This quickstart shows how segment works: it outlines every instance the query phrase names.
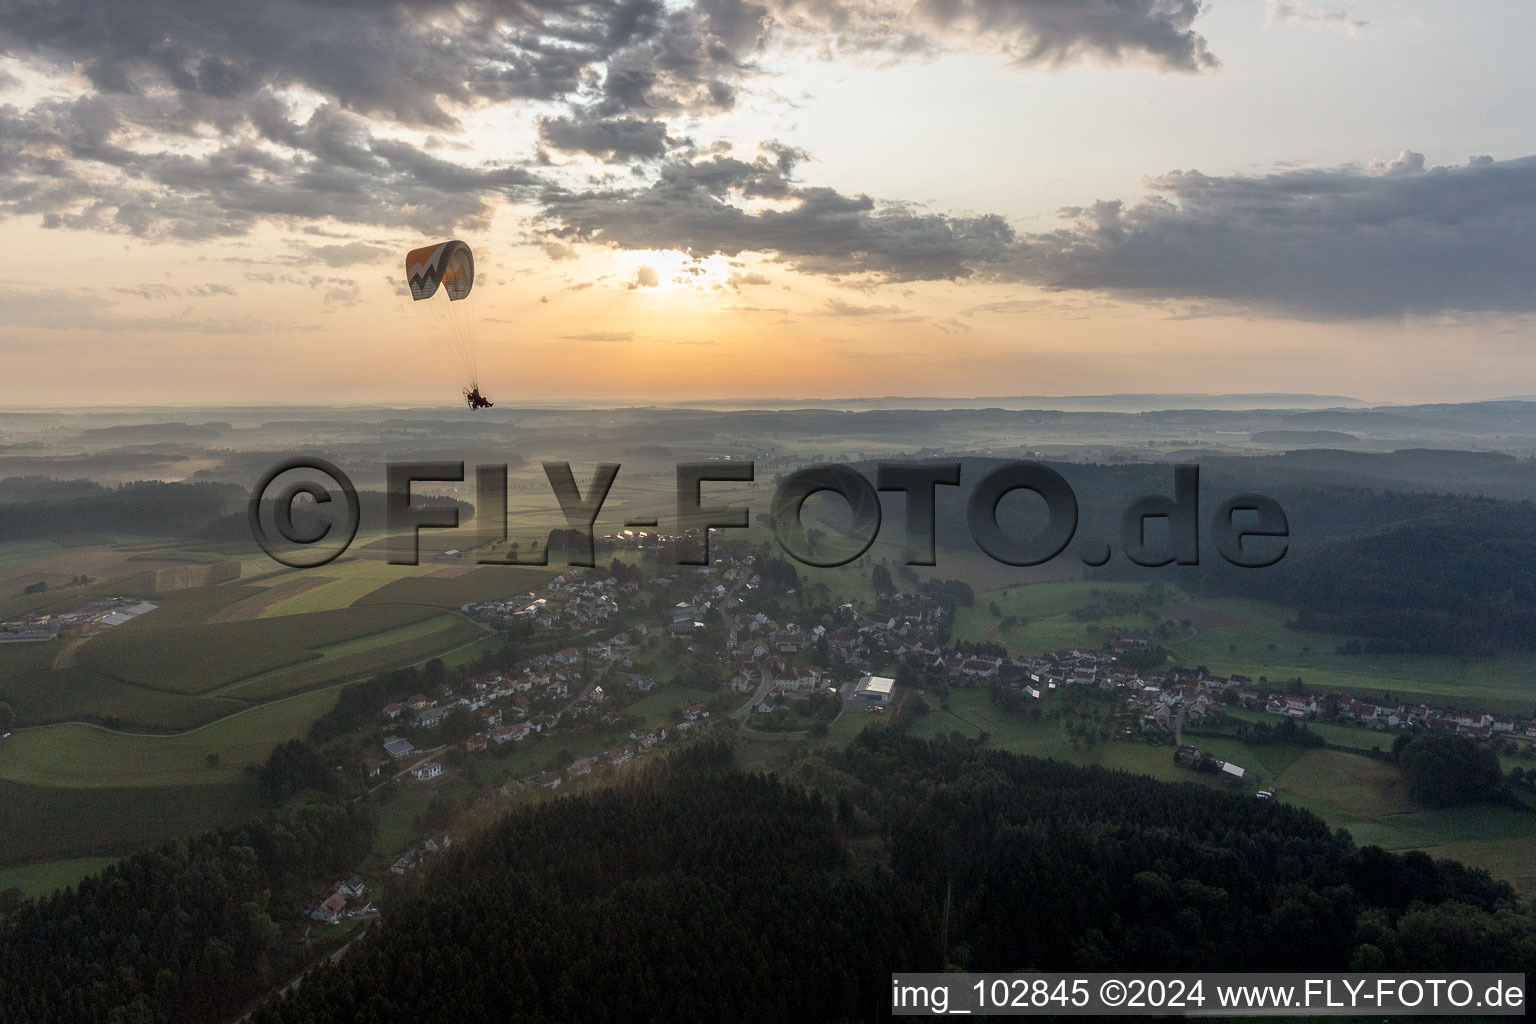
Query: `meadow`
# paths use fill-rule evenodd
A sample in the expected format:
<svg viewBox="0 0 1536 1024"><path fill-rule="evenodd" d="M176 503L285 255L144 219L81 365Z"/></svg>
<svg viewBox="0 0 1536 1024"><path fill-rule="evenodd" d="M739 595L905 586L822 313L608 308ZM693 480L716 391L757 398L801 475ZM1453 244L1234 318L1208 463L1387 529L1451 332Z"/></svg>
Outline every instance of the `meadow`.
<svg viewBox="0 0 1536 1024"><path fill-rule="evenodd" d="M67 788L31 785L0 779L0 864L23 865L84 856L121 856L158 842L189 836L244 820L260 809L254 787L244 782L189 786Z"/></svg>
<svg viewBox="0 0 1536 1024"><path fill-rule="evenodd" d="M115 861L113 857L84 857L55 860L37 864L8 867L0 867L0 893L15 888L25 897L40 897L50 895L57 890L74 885L86 876L97 873Z"/></svg>
<svg viewBox="0 0 1536 1024"><path fill-rule="evenodd" d="M1143 584L1075 580L1004 586L977 592L974 605L957 609L954 636L962 641L999 641L1015 656L1072 648L1097 649L1117 630L1153 630L1167 622L1172 635L1156 640L1168 648L1175 662L1186 667L1202 666L1216 675L1238 674L1275 683L1301 678L1309 689L1413 703L1421 702L1524 717L1536 716L1536 654L1512 652L1481 658L1410 654L1347 654L1339 650L1351 639L1343 635L1295 630L1286 625L1295 613L1275 604L1238 598L1204 598L1167 586L1163 602L1147 611L1084 620L1073 615L1073 610L1094 603L1097 595L1139 596L1146 590ZM1018 623L1005 629L1001 623L1012 616Z"/></svg>
<svg viewBox="0 0 1536 1024"><path fill-rule="evenodd" d="M1029 713L1008 714L991 702L984 688L951 689L945 711L932 693L925 696L931 712L908 718L911 734L928 738L956 733L973 740L986 731L989 746L1027 755L1128 771L1171 782L1187 782L1244 794L1269 786L1279 799L1313 811L1334 827L1347 830L1359 845L1378 845L1395 852L1417 849L1480 867L1526 891L1536 891L1536 814L1512 807L1477 805L1434 810L1420 807L1408 797L1406 784L1392 763L1347 750L1274 744L1248 745L1231 738L1201 735L1187 737L1201 750L1244 767L1255 778L1242 787L1173 763L1173 747L1123 738L1120 728L1111 729L1114 738L1089 745L1068 735L1065 724L1083 717L1100 718L1112 705L1067 691L1053 691L1044 698L1039 721ZM884 726L881 716L845 713L837 743L851 740L864 725ZM1377 735L1335 725L1332 730ZM1308 726L1323 734L1327 724Z"/></svg>
<svg viewBox="0 0 1536 1024"><path fill-rule="evenodd" d="M223 718L211 725L172 735L147 735L111 731L92 725L71 723L17 731L0 743L0 779L42 787L96 789L164 786L189 787L240 783L246 764L262 764L279 741L304 734L311 723L334 703L336 686L269 703Z"/></svg>

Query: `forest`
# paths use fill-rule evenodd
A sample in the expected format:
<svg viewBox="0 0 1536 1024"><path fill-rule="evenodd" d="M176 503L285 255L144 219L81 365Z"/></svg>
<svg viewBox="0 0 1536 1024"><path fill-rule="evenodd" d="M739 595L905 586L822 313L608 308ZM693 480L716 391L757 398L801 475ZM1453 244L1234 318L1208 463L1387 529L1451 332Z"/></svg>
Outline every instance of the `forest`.
<svg viewBox="0 0 1536 1024"><path fill-rule="evenodd" d="M247 827L217 831L121 860L74 887L34 901L0 895L0 1022L116 1022L223 1021L238 1012L302 962L296 913L314 889L360 862L373 839L374 822L362 804L306 798Z"/></svg>
<svg viewBox="0 0 1536 1024"><path fill-rule="evenodd" d="M319 969L295 992L255 1014L255 1024L421 1021L546 1021L867 1020L886 1016L890 972L941 970L1529 970L1536 966L1536 922L1507 885L1453 863L1357 847L1304 810L1201 788L987 751L957 740L921 741L891 731L866 733L846 751L811 756L781 776L738 772L727 744L701 743L615 786L520 809L453 850L340 964Z"/></svg>

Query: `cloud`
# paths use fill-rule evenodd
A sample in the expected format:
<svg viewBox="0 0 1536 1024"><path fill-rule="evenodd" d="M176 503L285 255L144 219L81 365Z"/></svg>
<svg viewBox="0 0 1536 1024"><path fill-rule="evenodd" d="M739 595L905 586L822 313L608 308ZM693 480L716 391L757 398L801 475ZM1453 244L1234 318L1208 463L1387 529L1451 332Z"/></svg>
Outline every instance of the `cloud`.
<svg viewBox="0 0 1536 1024"><path fill-rule="evenodd" d="M1294 22L1342 31L1352 36L1368 26L1368 22L1356 18L1345 12L1334 10L1315 10L1309 7L1308 0L1267 0L1266 22L1272 25L1287 22Z"/></svg>
<svg viewBox="0 0 1536 1024"><path fill-rule="evenodd" d="M869 305L865 306L852 304L837 298L832 298L827 300L822 308L822 312L829 315L844 317L865 317L883 315L892 315L904 312L900 307L889 305Z"/></svg>
<svg viewBox="0 0 1536 1024"><path fill-rule="evenodd" d="M979 266L1007 255L1014 232L999 215L956 218L922 212L900 203L879 203L867 196L847 196L833 189L800 185L791 175L803 153L772 143L751 162L721 155L698 160L672 159L662 163L657 181L643 188L605 188L577 191L550 189L541 197L544 234L563 243L587 242L627 249L675 249L697 256L765 252L804 271L835 276L867 273L887 281L950 279L969 276ZM775 206L750 211L738 205L744 200L773 200Z"/></svg>
<svg viewBox="0 0 1536 1024"><path fill-rule="evenodd" d="M597 343L611 343L628 342L633 340L633 333L628 331L594 331L590 332L564 333L556 336L561 340Z"/></svg>
<svg viewBox="0 0 1536 1024"><path fill-rule="evenodd" d="M665 154L671 142L664 122L630 117L590 119L563 117L541 119L539 123L540 139L548 148L564 152L584 153L609 162L656 159Z"/></svg>
<svg viewBox="0 0 1536 1024"><path fill-rule="evenodd" d="M1005 54L1019 67L1055 67L1087 61L1148 64L1165 71L1190 73L1214 69L1219 63L1192 25L1204 6L1197 0L919 0L909 3L886 0L783 0L774 6L780 17L805 37L833 50L885 51L896 54L988 50Z"/></svg>
<svg viewBox="0 0 1536 1024"><path fill-rule="evenodd" d="M647 265L642 265L637 271L634 282L630 285L631 289L638 287L653 288L659 285L659 276L655 269Z"/></svg>
<svg viewBox="0 0 1536 1024"><path fill-rule="evenodd" d="M208 298L218 296L233 296L237 294L232 286L214 283L197 285L189 289L185 289L160 283L151 283L127 287L114 287L109 290L115 293L128 295L149 301L155 301L187 296L199 298Z"/></svg>
<svg viewBox="0 0 1536 1024"><path fill-rule="evenodd" d="M357 282L349 282L333 285L324 292L323 297L324 305L329 309L344 308L356 305L360 298L361 290Z"/></svg>
<svg viewBox="0 0 1536 1024"><path fill-rule="evenodd" d="M760 253L804 271L839 278L860 274L873 283L969 279L1105 294L1135 301L1200 300L1212 307L1321 320L1432 314L1536 312L1536 290L1529 287L1529 267L1536 264L1536 156L1502 162L1479 156L1461 167L1426 167L1423 155L1407 150L1391 160L1331 168L1291 168L1258 175L1215 176L1180 170L1147 180L1147 196L1132 205L1116 199L1063 210L1064 227L1021 236L999 215L952 217L800 183L793 176L796 157L763 155L750 162L728 157L666 161L649 187L547 192L542 196L544 231L564 244L583 242L623 249L673 249L698 257ZM748 206L752 199L775 200L770 206Z"/></svg>
<svg viewBox="0 0 1536 1024"><path fill-rule="evenodd" d="M289 107L274 100L255 105L243 123L231 125L220 147L205 157L170 150L125 149L118 138L136 133L126 109L135 106L86 97L70 101L45 100L26 110L0 105L0 167L10 186L0 193L0 216L39 215L43 226L130 234L150 238L204 239L242 235L263 221L303 222L329 219L437 235L459 225L487 227L491 213L489 198L523 196L539 180L522 168L455 165L406 143L378 135L360 118L324 104L302 122L291 120ZM346 256L359 251L344 246L329 251Z"/></svg>
<svg viewBox="0 0 1536 1024"><path fill-rule="evenodd" d="M7 0L0 7L0 50L24 53L65 66L78 65L99 92L130 97L173 91L184 119L213 120L272 89L303 87L350 111L411 124L448 128L456 126L455 110L476 102L551 99L575 93L586 69L659 32L664 9L658 0L412 0L410 4L275 0L259 3L209 2L202 0L80 0L67 4L36 4Z"/></svg>
<svg viewBox="0 0 1536 1024"><path fill-rule="evenodd" d="M950 51L1006 53L1018 66L1051 66L1077 61L1148 63L1171 71L1197 71L1215 64L1193 26L1199 0L414 0L409 4L322 0L271 0L259 4L201 0L79 0L66 4L0 0L0 52L65 86L72 96L0 107L0 217L35 217L51 228L125 233L152 239L210 239L243 235L264 221L307 230L329 220L424 234L484 229L499 204L522 201L544 186L535 159L491 166L462 163L444 155L462 148L462 114L513 102L568 104L570 113L539 122L544 152L585 153L615 164L690 155L691 143L671 133L666 119L721 113L763 77L769 52L848 49L904 56ZM923 231L885 209L882 229ZM400 135L399 127L440 133L421 145ZM350 260L362 250L341 246L320 258ZM83 94L72 84L78 75L90 85Z"/></svg>
<svg viewBox="0 0 1536 1024"><path fill-rule="evenodd" d="M378 261L386 256L391 255L390 250L370 243L357 241L348 243L306 247L305 252L307 257L318 260L330 267L337 268Z"/></svg>
<svg viewBox="0 0 1536 1024"><path fill-rule="evenodd" d="M1176 171L1148 181L1148 197L1133 205L1109 201L1063 211L1069 225L1056 231L1021 237L1011 259L992 268L998 278L1027 281L1051 288L1100 290L1131 299L1197 299L1311 319L1346 319L1422 314L1536 311L1530 268L1536 265L1536 156L1499 162L1480 156L1459 167L1425 168L1422 155L1407 151L1391 161L1360 166L1284 170L1262 175L1209 176L1196 171Z"/></svg>
<svg viewBox="0 0 1536 1024"><path fill-rule="evenodd" d="M0 326L53 331L98 331L108 333L148 332L184 332L208 334L276 334L301 330L319 330L313 323L306 325L256 317L202 318L191 316L186 309L177 315L152 317L122 315L113 301L85 290L0 288Z"/></svg>

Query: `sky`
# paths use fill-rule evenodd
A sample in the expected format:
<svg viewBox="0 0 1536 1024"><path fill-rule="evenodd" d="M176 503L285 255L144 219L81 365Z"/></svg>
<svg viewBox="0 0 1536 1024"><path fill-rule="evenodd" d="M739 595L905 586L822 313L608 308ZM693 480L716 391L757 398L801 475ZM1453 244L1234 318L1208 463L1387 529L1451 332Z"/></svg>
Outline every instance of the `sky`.
<svg viewBox="0 0 1536 1024"><path fill-rule="evenodd" d="M1464 401L1536 393L1536 138L1531 137L1536 5L1524 0L826 0L241 0L0 0L0 237L12 258L0 292L0 404L453 403L465 381L448 349L472 344L479 384L491 399L683 401L703 398L1309 392L1389 402ZM478 274L469 299L412 301L405 285L404 251L453 237L472 246Z"/></svg>

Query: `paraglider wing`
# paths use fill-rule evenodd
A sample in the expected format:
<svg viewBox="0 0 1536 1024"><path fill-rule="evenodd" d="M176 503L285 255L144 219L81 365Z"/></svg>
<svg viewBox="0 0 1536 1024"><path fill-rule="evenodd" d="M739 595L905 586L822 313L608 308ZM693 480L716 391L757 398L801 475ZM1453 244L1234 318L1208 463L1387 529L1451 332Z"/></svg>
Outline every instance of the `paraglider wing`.
<svg viewBox="0 0 1536 1024"><path fill-rule="evenodd" d="M470 247L460 240L451 240L412 250L406 254L406 279L415 302L432 299L441 291L447 294L448 303L429 301L425 307L436 324L430 335L451 360L456 371L469 388L478 388L478 371L476 354L474 302L461 304L457 301L470 296L474 280L474 260Z"/></svg>
<svg viewBox="0 0 1536 1024"><path fill-rule="evenodd" d="M473 285L474 271L473 255L468 245L457 239L413 250L406 255L406 277L414 300L430 299L442 285L451 301L468 297Z"/></svg>

